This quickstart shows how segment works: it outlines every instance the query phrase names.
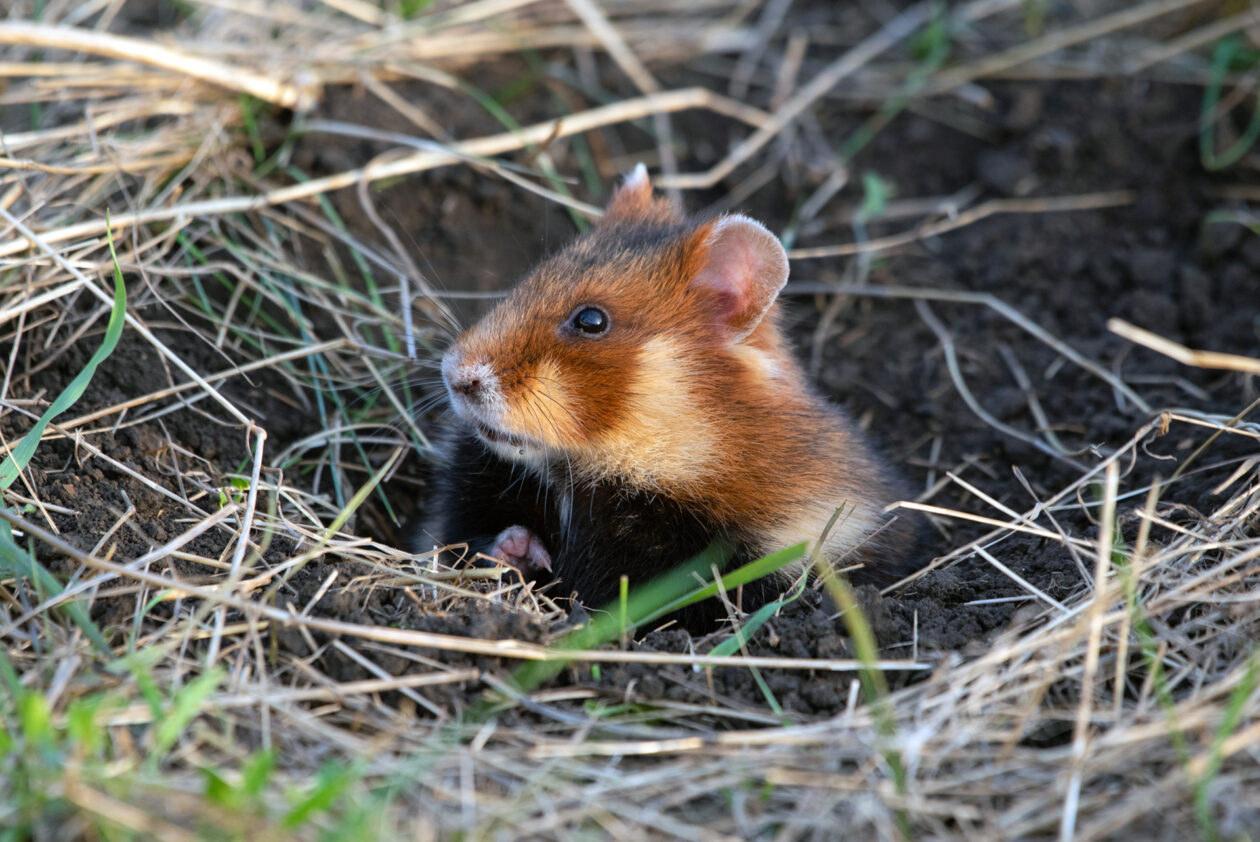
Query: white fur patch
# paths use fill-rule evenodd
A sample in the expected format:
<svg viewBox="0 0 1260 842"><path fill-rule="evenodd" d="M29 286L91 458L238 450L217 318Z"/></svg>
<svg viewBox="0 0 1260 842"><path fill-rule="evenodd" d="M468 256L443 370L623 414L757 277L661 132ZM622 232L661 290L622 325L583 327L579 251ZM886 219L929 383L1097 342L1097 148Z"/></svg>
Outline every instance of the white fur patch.
<svg viewBox="0 0 1260 842"><path fill-rule="evenodd" d="M808 541L811 551L817 544L837 507L842 509L820 550L824 558L844 564L844 555L858 546L877 526L880 520L880 511L865 500L838 500L833 503L810 503L796 510L789 519L773 526L766 532L759 551L767 553Z"/></svg>
<svg viewBox="0 0 1260 842"><path fill-rule="evenodd" d="M676 491L702 483L718 451L717 433L690 385L687 355L674 340L658 336L640 348L634 380L626 386L629 403L626 412L627 421L578 453L585 472L605 476L616 476L638 488Z"/></svg>
<svg viewBox="0 0 1260 842"><path fill-rule="evenodd" d="M747 344L742 343L731 346L729 350L746 368L750 373L760 381L767 384L782 378L784 369L779 360L771 353Z"/></svg>
<svg viewBox="0 0 1260 842"><path fill-rule="evenodd" d="M444 383L452 406L461 417L476 419L497 427L497 421L505 411L506 405L500 386L499 377L491 365L484 361L465 362L457 351L451 350L443 356L441 368ZM480 382L481 397L475 403L453 389L452 382L477 378Z"/></svg>
<svg viewBox="0 0 1260 842"><path fill-rule="evenodd" d="M483 443L499 456L505 460L522 464L540 477L545 476L549 461L548 450L532 443L514 444L496 441L491 441L482 439Z"/></svg>
<svg viewBox="0 0 1260 842"><path fill-rule="evenodd" d="M642 162L638 162L629 174L627 174L623 183L625 187L630 188L637 187L648 180L648 172L646 167Z"/></svg>

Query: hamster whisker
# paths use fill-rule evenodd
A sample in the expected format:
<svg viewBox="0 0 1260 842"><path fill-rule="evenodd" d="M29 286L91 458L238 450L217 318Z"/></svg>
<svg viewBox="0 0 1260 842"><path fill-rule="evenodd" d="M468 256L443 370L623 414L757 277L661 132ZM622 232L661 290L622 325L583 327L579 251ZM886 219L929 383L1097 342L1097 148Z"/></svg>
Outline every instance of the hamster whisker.
<svg viewBox="0 0 1260 842"><path fill-rule="evenodd" d="M445 388L444 383L441 378L427 377L412 377L403 381L401 385L411 388L416 388L431 392L434 391L445 393Z"/></svg>
<svg viewBox="0 0 1260 842"><path fill-rule="evenodd" d="M418 417L428 413L445 402L445 396L431 396L413 402L413 403L406 408L413 417Z"/></svg>

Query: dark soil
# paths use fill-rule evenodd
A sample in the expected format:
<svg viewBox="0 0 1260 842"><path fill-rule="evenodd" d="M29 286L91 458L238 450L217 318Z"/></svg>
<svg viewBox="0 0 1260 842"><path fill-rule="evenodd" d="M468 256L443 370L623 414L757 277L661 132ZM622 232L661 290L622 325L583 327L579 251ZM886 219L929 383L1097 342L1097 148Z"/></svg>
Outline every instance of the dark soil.
<svg viewBox="0 0 1260 842"><path fill-rule="evenodd" d="M1129 379L1154 409L1187 405L1232 416L1258 394L1253 379L1186 368L1110 335L1105 320L1118 316L1189 346L1254 355L1260 345L1260 241L1237 224L1207 224L1209 213L1229 206L1220 187L1255 180L1254 169L1208 175L1196 154L1199 89L1123 79L1073 83L993 83L991 110L958 111L958 127L913 114L900 115L853 163L854 182L829 204L824 234L802 233L801 247L852 239L839 214L861 202L858 173L876 171L902 197L945 196L979 184L985 198L1064 195L1114 189L1136 190L1133 204L1111 210L996 216L874 262L865 283L990 292L1077 350ZM909 301L860 297L846 301L830 330L817 373L820 385L861 422L918 490L950 470L1019 512L1035 503L1015 469L1042 499L1079 477L1079 469L988 426L968 408L950 379L939 340ZM417 263L440 288L503 288L575 230L567 214L524 192L461 165L427 173L373 193L384 218L411 242ZM967 385L987 411L1006 424L1034 433L1037 425L1002 350L1020 362L1059 436L1083 466L1127 440L1149 417L1102 382L983 305L930 303L952 336ZM887 657L982 649L1027 604L1024 590L980 558L970 557L884 596L867 589L860 594ZM124 472L61 441L41 448L30 475L40 498L77 512L53 515L65 541L87 550L130 504L138 511L117 537L116 559L134 558L183 529L177 521L189 513ZM179 469L219 474L238 470L249 454L243 434L184 410L95 440L115 460L175 489ZM546 640L544 624L511 609L487 613L481 605L427 610L395 590L350 585L346 574L313 610L341 619L495 638ZM637 665L571 669L558 680L598 685L616 698L667 699L765 709L766 697L746 670L715 670L712 675ZM811 591L776 617L747 648L753 654L823 658L850 657L847 634L819 593ZM129 336L97 373L77 412L157 389L170 377L146 342ZM1078 563L1056 542L1018 537L992 549L1006 565L1057 600L1082 586ZM761 674L776 699L793 716L831 715L846 706L852 675L768 669ZM301 397L285 381L226 390L254 412L276 449L314 429ZM1155 473L1166 476L1207 436L1205 431L1176 424L1141 449L1124 482L1132 488ZM295 160L315 175L361 165L384 146L321 137L300 142ZM743 208L777 231L822 178L773 181L750 198ZM679 136L699 138L682 156L687 170L706 166L745 131L715 118L679 117ZM405 133L413 129L359 89L332 90L321 116ZM460 136L499 131L499 124L463 99L417 87L403 92L444 114ZM10 390L17 397L53 392L80 370L96 335ZM217 371L228 363L190 330L168 330L162 339L200 371ZM826 301L798 294L789 303L805 358ZM305 606L338 561L325 557L294 578L284 599ZM356 236L375 243L380 235L350 189L330 197ZM849 280L849 259L794 261L796 282ZM948 483L931 502L1002 518L989 504ZM932 539L937 556L982 533L969 525L941 521ZM819 125L827 136L847 137L862 115L823 106ZM1190 473L1173 496L1185 506L1211 510L1210 489ZM687 652L685 632L666 630L647 634L634 647ZM646 134L630 128L603 133L607 150L648 149ZM336 678L365 677L361 667L324 647L320 667ZM547 115L550 101L544 92L511 108L522 123ZM1095 528L1080 510L1060 513L1060 525L1071 534L1091 538ZM130 609L104 600L96 606L102 620L119 627ZM504 670L504 664L427 650L416 655ZM216 557L228 538L211 530L193 551ZM1236 458L1244 450L1223 440L1203 457L1205 462ZM277 638L283 648L306 657L309 644L296 632ZM7 442L20 435L28 423L9 414L0 424ZM509 63L477 83L488 90L517 71ZM450 689L435 703L453 711L471 702ZM415 661L376 656L389 671L413 670ZM902 230L905 221L873 225L869 237ZM414 515L415 493L399 494L398 509ZM695 211L722 194L688 196Z"/></svg>

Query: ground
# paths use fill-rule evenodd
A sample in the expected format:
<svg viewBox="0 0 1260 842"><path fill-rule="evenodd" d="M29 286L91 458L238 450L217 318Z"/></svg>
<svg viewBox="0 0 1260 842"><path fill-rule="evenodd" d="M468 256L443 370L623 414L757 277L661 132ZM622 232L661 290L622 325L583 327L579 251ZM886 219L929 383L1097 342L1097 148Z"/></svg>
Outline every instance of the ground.
<svg viewBox="0 0 1260 842"><path fill-rule="evenodd" d="M1255 383L1233 376L1189 370L1107 333L1106 320L1116 316L1193 347L1247 354L1260 339L1260 242L1235 223L1206 224L1208 213L1229 206L1222 189L1230 180L1205 173L1197 162L1197 88L1124 80L993 86L993 107L967 115L976 123L971 133L910 113L895 121L852 164L853 172L876 172L902 197L950 196L978 184L986 197L1060 196L1105 190L1132 190L1133 202L1114 209L998 215L872 264L866 284L989 293L1027 316L1053 336L1130 381L1154 410L1186 403L1229 416L1254 398ZM1149 415L987 306L944 302L929 305L947 326L968 388L995 419L1035 436L1037 426L1007 355L1016 361L1046 405L1051 424L1074 457L1054 458L988 425L972 412L952 385L938 340L909 301L853 296L833 312L816 369L819 386L858 420L919 492L950 471L1018 511L1076 478L1079 465L1124 442ZM446 288L501 289L573 233L562 213L465 169L452 167L383 189L378 204L409 241L430 277ZM1008 624L1028 594L1005 574L974 555L883 596L866 594L886 653L975 649ZM52 516L66 539L87 551L129 504L137 507L117 550L127 558L177 532L182 512L134 477L95 464L80 473L69 442L50 442L31 477L42 499L77 512ZM115 459L161 473L167 437L210 470L236 469L246 458L245 439L202 415L181 413L95 441ZM847 657L843 626L817 594L787 609L748 650L755 654ZM474 633L467 612L434 615L394 593L346 584L325 595L316 609L344 619L375 620L455 633ZM79 406L83 412L159 388L164 381L155 351L131 336L99 371ZM1061 546L1029 536L1003 544L1004 563L1052 598L1063 599L1081 585L1078 566ZM278 388L243 391L227 392L255 410L274 448L317 431L317 418ZM774 694L789 711L807 716L831 714L846 703L849 675L775 674ZM601 687L669 688L670 695L702 700L713 688L691 686L680 671L630 667L604 671ZM336 171L372 156L363 143L300 143L295 157L314 173ZM827 300L789 289L787 307L805 365ZM391 117L350 88L330 91L327 117L389 128ZM747 202L746 211L779 231L803 194L772 183ZM17 387L54 391L81 369L93 345L83 342ZM1156 439L1134 471L1144 476L1188 451L1205 437L1182 431L1174 440ZM845 259L794 260L791 283L832 282L853 277ZM176 353L210 371L223 366L201 339L184 330L160 333ZM474 636L542 638L516 615L505 611L498 625L481 616ZM999 513L958 486L946 485L926 498L936 504L989 515ZM348 189L331 197L352 231L370 238L375 230ZM929 553L941 557L979 532L942 519ZM755 705L763 698L752 676L732 669L722 694ZM322 564L292 581L294 604L305 605L327 577ZM392 492L402 520L416 516L424 494L401 480ZM679 633L649 634L638 646L678 652ZM1073 534L1090 535L1091 525L1077 516L1062 523ZM226 539L206 535L201 553L217 555ZM1209 488L1182 502L1210 509ZM901 227L890 221L868 232L873 237ZM347 678L359 669L328 665L334 675ZM6 439L20 433L21 421L10 416ZM400 542L402 530L391 530L381 539ZM835 201L836 216L852 205Z"/></svg>
<svg viewBox="0 0 1260 842"><path fill-rule="evenodd" d="M1049 606L1075 605L1092 585L1104 492L1101 473L1081 478L1137 436L1121 461L1119 547L1132 546L1142 524L1135 512L1152 481L1172 477L1152 540L1161 547L1212 518L1236 489L1223 481L1255 456L1255 375L1187 366L1116 335L1107 323L1118 318L1190 348L1254 357L1260 344L1260 238L1244 223L1246 202L1260 194L1254 159L1214 172L1201 155L1203 85L1142 74L1066 74L986 79L981 87L913 102L845 163L832 147L869 121L872 109L835 91L765 148L773 176L755 184L752 163L712 188L682 192L691 213L743 210L786 238L794 256L783 301L801 362L818 386L864 429L921 502L938 508L926 549L931 568L899 586L856 593L884 657L923 665L884 674L896 690L976 659ZM312 362L308 368L269 366L216 382L216 388L267 433L265 476L300 490L328 523L350 496L341 484L364 482L406 438L406 458L354 512L343 532L384 547L379 564L330 546L289 570L285 562L319 538L314 530L275 532L258 547L262 565L282 570L268 604L310 617L379 627L543 644L589 619L588 610L550 592L559 610L538 611L518 587L492 602L416 586L408 577L425 565L393 552L423 512L430 458L398 413L374 415L393 438L365 434L359 451L332 434L342 418L330 405L379 402L382 383L345 380ZM45 440L9 497L60 541L40 558L63 582L83 579L81 552L132 562L220 509L252 467L251 439L203 400L144 417L150 406L67 422L185 381L148 341L129 329L63 422L86 434ZM386 252L391 232L414 267L437 290L493 294L577 233L565 208L462 162L325 195L345 234L329 247L309 215L292 224L291 274L309 284L342 279L357 258L346 242ZM858 702L853 671L698 669L683 663L578 663L542 684L556 695L505 714L502 722L548 723L620 701L693 706L701 732L829 721ZM103 320L83 321L97 303L84 295L16 330L0 325L6 406L30 410L0 412L0 437L11 444L31 427L31 413L81 372L105 331ZM333 121L411 135L417 127L363 85L330 83L312 114L263 109L253 141L307 179L351 170L394 148L393 142L300 130L303 121ZM466 665L500 676L517 663L482 652L411 646L374 650L328 630L277 623L267 643L286 680L314 675L340 682L410 674L420 665ZM176 355L206 376L291 347L214 341L232 287L207 283L175 305L161 278L128 272L128 310ZM746 646L747 655L845 660L858 654L832 602L815 586L769 621ZM463 82L493 95L519 125L550 118L568 89L544 73L546 53L506 54L461 70ZM442 423L432 366L381 350L404 337L385 320L352 327L378 357L388 388L413 387L407 411L426 435ZM571 179L574 198L599 206L620 172L640 158L661 171L649 121L598 130L587 139L601 179ZM460 87L412 82L392 85L457 139L495 134L504 122ZM92 600L91 617L116 637L179 619L184 604L117 581ZM682 112L672 118L681 172L704 171L749 134L749 128L709 112ZM474 719L489 697L480 678L386 693L383 700L424 720ZM301 312L302 343L338 339L360 312L303 299L300 284L238 307L265 316ZM209 584L231 565L236 533L220 526L146 567ZM1068 745L1079 692L1058 675L1038 686L1052 709L1011 738L1023 751ZM893 248L815 257L808 250L918 231L927 218L960 224ZM788 30L840 34L857 25L830 4L801 3ZM623 642L633 652L690 653L712 645L672 626ZM516 156L527 168L555 161L566 177L582 172L573 143L559 140ZM657 68L666 89L713 83L714 65L700 61ZM450 332L417 303L422 357L430 361ZM993 529L1054 498L1034 530ZM848 168L845 186L819 207L810 199L839 168ZM118 30L169 26L126 5ZM250 216L239 242L265 242L275 231ZM601 55L596 72L611 87L626 93L626 80ZM1193 606L1161 619L1200 634ZM450 303L466 323L486 301L458 297ZM1218 125L1222 145L1246 127L1229 116ZM1146 699L1151 685L1132 678L1125 700ZM765 107L769 81L754 80L749 100ZM1237 415L1245 435L1220 435ZM227 246L205 260L236 261ZM474 575L458 587L491 588ZM1225 831L1251 817L1242 806Z"/></svg>

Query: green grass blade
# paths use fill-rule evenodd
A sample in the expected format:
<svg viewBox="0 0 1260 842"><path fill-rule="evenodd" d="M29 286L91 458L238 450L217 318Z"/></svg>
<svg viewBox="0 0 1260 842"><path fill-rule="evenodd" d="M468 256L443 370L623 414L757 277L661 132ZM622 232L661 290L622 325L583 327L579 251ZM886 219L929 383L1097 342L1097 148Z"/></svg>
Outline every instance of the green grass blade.
<svg viewBox="0 0 1260 842"><path fill-rule="evenodd" d="M513 672L512 680L516 687L527 692L558 673L569 663L563 656L564 650L597 648L619 637L625 628L639 627L688 605L716 595L719 589L716 582L696 587L696 576L707 578L713 567L721 569L729 560L733 550L726 542L715 541L697 556L632 591L625 600L624 609L620 599L594 615L589 623L571 632L555 644L556 660L528 662ZM723 586L729 590L767 575L803 557L807 546L803 543L749 563L722 577Z"/></svg>
<svg viewBox="0 0 1260 842"><path fill-rule="evenodd" d="M841 611L850 636L852 649L860 662L859 678L878 731L884 742L881 752L888 767L896 792L903 796L907 791L907 771L898 749L893 744L896 733L895 719L887 698L889 691L884 674L874 667L879 655L876 637L859 604L852 585L823 560L816 568L825 588ZM893 812L899 829L905 839L914 839L908 812L902 807Z"/></svg>
<svg viewBox="0 0 1260 842"><path fill-rule="evenodd" d="M727 591L762 578L804 557L809 546L805 543L801 543L763 557L740 567L728 574L722 576L722 585ZM681 608L717 595L719 591L718 583L712 583L692 591L661 605L638 621L636 625L643 625Z"/></svg>
<svg viewBox="0 0 1260 842"><path fill-rule="evenodd" d="M1250 151L1260 137L1260 97L1257 97L1255 109L1246 128L1238 139L1220 154L1215 151L1215 130L1216 112L1224 80L1240 45L1239 36L1232 36L1220 42L1214 51L1208 83L1204 89L1200 118L1199 142L1201 163L1209 171L1221 170L1234 164Z"/></svg>
<svg viewBox="0 0 1260 842"><path fill-rule="evenodd" d="M169 708L160 719L154 739L153 748L149 755L149 763L154 766L166 755L194 718L200 711L205 700L221 683L227 672L221 668L216 667L201 674L187 684L175 695Z"/></svg>
<svg viewBox="0 0 1260 842"><path fill-rule="evenodd" d="M114 301L103 342L83 369L57 397L32 428L18 443L0 466L0 492L8 488L17 478L30 461L48 424L71 406L82 396L100 363L112 353L117 344L124 325L126 298L126 289L114 249L112 237L107 235L114 271Z"/></svg>
<svg viewBox="0 0 1260 842"><path fill-rule="evenodd" d="M286 829L293 829L301 825L317 814L328 811L349 787L359 776L358 768L345 768L329 762L318 771L315 784L309 793L300 799L284 818L283 825Z"/></svg>
<svg viewBox="0 0 1260 842"><path fill-rule="evenodd" d="M0 571L3 575L31 580L40 594L46 597L57 597L65 589L54 575L36 561L32 551L22 548L14 539L10 522L0 518ZM100 654L108 660L112 658L111 650L102 633L92 621L85 607L80 602L70 601L58 607L80 628Z"/></svg>
<svg viewBox="0 0 1260 842"><path fill-rule="evenodd" d="M1195 819L1203 838L1212 842L1219 838L1219 832L1211 810L1211 784L1219 772L1223 757L1223 748L1228 737L1236 731L1241 721L1246 703L1255 691L1260 674L1260 651L1255 651L1248 659L1243 678L1231 694L1225 710L1225 714L1215 734L1204 770L1194 784L1194 809Z"/></svg>
<svg viewBox="0 0 1260 842"><path fill-rule="evenodd" d="M733 655L779 610L799 598L804 591L807 579L802 576L800 584L791 595L780 600L773 601L763 606L754 613L731 637L714 647L709 654L717 656Z"/></svg>
<svg viewBox="0 0 1260 842"><path fill-rule="evenodd" d="M6 691L10 697L16 698L22 690L20 679L9 660L5 650L0 649L0 688ZM0 706L0 716L5 712L4 707Z"/></svg>

